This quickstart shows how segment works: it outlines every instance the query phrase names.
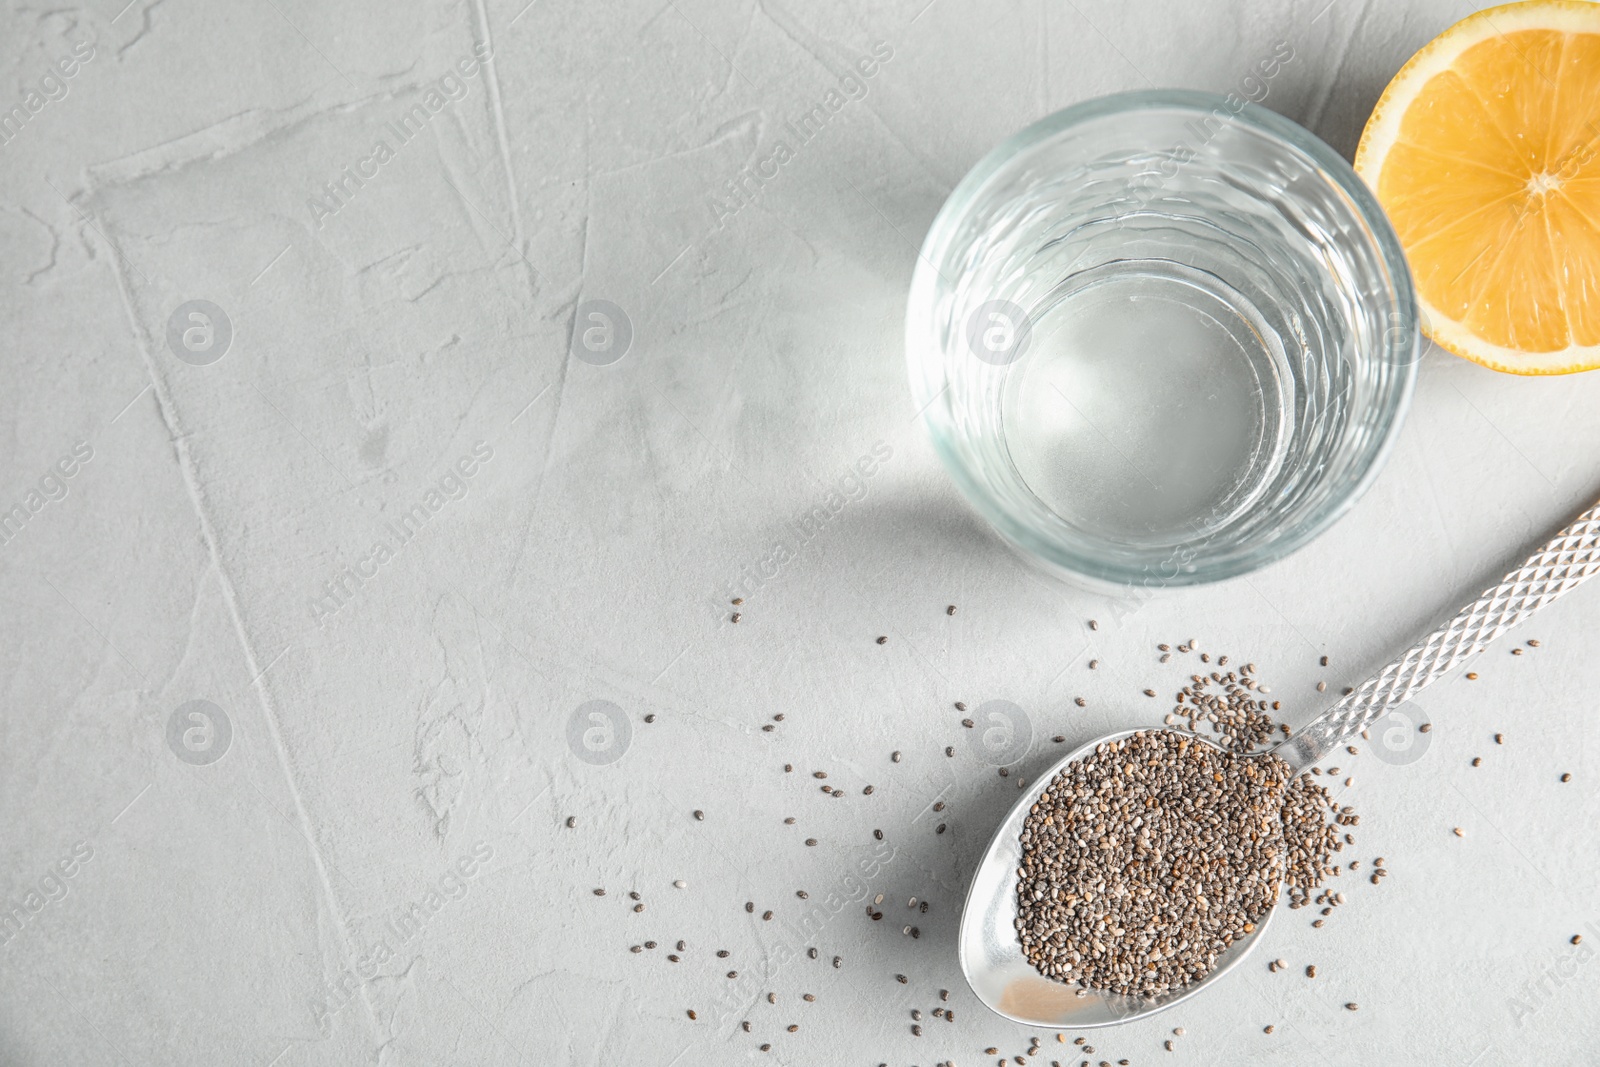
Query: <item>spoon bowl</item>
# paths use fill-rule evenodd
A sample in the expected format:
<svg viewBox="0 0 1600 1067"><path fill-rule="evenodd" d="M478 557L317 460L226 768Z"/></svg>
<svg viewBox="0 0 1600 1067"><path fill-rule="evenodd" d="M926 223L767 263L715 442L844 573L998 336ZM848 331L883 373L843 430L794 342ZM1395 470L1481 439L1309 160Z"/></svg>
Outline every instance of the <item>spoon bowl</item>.
<svg viewBox="0 0 1600 1067"><path fill-rule="evenodd" d="M1091 990L1045 977L1026 959L1016 932L1018 871L1022 859L1021 831L1031 808L1066 765L1090 755L1098 745L1127 738L1138 731L1129 730L1102 736L1070 752L1042 775L1036 787L1019 799L999 825L971 880L958 931L958 956L961 969L972 990L989 1009L1010 1020L1028 1025L1081 1029L1112 1025L1157 1013L1191 997L1237 965L1247 955L1266 928L1271 910L1256 921L1254 931L1231 944L1206 977L1185 987L1150 998ZM1205 738L1190 734L1197 742L1219 748Z"/></svg>

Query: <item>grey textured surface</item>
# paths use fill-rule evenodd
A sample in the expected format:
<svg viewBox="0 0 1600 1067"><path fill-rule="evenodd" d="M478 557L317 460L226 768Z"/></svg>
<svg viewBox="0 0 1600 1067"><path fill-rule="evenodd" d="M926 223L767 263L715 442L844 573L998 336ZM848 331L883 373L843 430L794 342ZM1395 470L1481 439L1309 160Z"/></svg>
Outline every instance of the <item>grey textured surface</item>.
<svg viewBox="0 0 1600 1067"><path fill-rule="evenodd" d="M1065 739L1155 722L1187 673L1153 646L1188 639L1258 665L1295 725L1308 720L1592 501L1600 484L1600 376L1516 381L1430 350L1398 449L1373 491L1335 530L1282 565L1221 587L1118 601L1066 591L1034 577L978 527L911 426L899 325L916 244L954 181L1001 136L1076 99L1154 84L1230 91L1280 39L1295 48L1265 101L1349 153L1383 84L1412 51L1468 9L1442 0L881 4L440 0L70 0L8 5L0 35L6 94L28 117L0 148L3 506L40 505L0 549L5 707L0 785L5 901L17 917L0 946L0 1061L6 1064L979 1063L1024 1052L1030 1032L988 1015L960 985L952 945L964 879L997 817ZM1504 643L1420 700L1436 729L1400 760L1352 757L1360 871L1325 928L1285 911L1250 966L1170 1015L1095 1035L1092 1058L1153 1063L1178 1025L1177 1063L1592 1063L1600 933L1600 730L1592 711L1600 588L1583 587L1506 639L1543 642L1514 659ZM1032 744L1004 779L963 734L952 701L1020 706ZM569 356L579 306L597 299L624 310L632 345L609 366ZM814 136L770 164L786 122L822 102L875 46L892 53ZM233 326L223 355L169 345L169 318L191 300L212 301ZM946 988L957 1019L910 1022ZM1380 854L1393 874L1379 887L1364 875ZM368 175L329 200L347 165ZM414 137L391 132L420 103Z"/></svg>
<svg viewBox="0 0 1600 1067"><path fill-rule="evenodd" d="M1401 709L1435 682L1452 675L1513 628L1529 622L1535 614L1600 573L1600 504L1595 504L1539 546L1495 584L1340 699L1333 708L1300 729L1274 752L1299 771L1326 762L1358 737L1371 739L1371 729L1381 723L1392 730L1411 712ZM1408 749L1395 734L1385 752L1401 755ZM1511 654L1524 656L1534 645L1523 644Z"/></svg>

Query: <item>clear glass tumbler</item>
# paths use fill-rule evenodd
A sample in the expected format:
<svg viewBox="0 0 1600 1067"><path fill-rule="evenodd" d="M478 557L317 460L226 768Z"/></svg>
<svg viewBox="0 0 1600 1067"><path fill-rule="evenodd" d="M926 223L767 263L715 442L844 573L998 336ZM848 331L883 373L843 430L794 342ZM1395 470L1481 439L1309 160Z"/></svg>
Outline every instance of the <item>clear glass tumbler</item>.
<svg viewBox="0 0 1600 1067"><path fill-rule="evenodd" d="M1008 542L1052 573L1103 589L1196 584L1246 573L1288 554L1331 525L1372 481L1393 440L1413 389L1418 342L1414 292L1401 248L1377 202L1346 162L1307 130L1258 106L1211 94L1154 90L1088 100L1044 119L995 148L962 180L933 222L916 267L908 305L907 354L914 399L938 453L964 494Z"/></svg>

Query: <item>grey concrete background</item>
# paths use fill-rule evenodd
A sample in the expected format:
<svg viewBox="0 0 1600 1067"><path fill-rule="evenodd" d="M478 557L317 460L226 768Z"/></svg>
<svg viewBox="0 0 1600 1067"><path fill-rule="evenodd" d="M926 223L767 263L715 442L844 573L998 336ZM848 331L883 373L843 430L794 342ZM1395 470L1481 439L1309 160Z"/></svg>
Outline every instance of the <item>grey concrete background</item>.
<svg viewBox="0 0 1600 1067"><path fill-rule="evenodd" d="M1030 1031L988 1015L962 987L952 946L965 876L995 820L1066 739L1157 721L1186 673L1153 646L1188 639L1257 664L1298 724L1370 669L1600 493L1600 375L1519 381L1430 350L1412 412L1385 473L1352 515L1288 562L1219 587L1114 601L1048 585L999 548L962 505L913 425L901 354L903 302L918 242L953 183L999 138L1058 107L1105 92L1161 84L1229 92L1280 39L1295 49L1265 101L1350 154L1380 89L1410 53L1471 8L1441 0L1214 2L578 0L12 0L2 22L3 106L27 113L0 147L2 506L38 505L1 547L0 888L12 919L0 948L0 1064L963 1064L1025 1053ZM1476 669L1425 694L1430 746L1389 760L1350 758L1362 872L1340 880L1349 902L1317 930L1306 911L1278 915L1255 962L1176 1012L1090 1037L1093 1063L1593 1063L1600 964L1600 730L1593 713L1600 588L1568 597ZM727 192L875 46L885 58L825 126L741 201ZM959 726L952 702L1014 701L1032 743L1005 779ZM621 359L574 358L572 337L620 345L590 301L631 332ZM802 530L795 520L837 490L836 515ZM1376 888L1363 875L1377 855L1393 874Z"/></svg>

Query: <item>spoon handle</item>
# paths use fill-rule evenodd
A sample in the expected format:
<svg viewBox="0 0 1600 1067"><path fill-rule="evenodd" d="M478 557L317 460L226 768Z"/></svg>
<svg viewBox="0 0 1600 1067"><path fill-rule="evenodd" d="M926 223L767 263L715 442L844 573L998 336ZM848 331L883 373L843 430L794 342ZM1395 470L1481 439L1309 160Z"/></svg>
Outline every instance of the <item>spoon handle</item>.
<svg viewBox="0 0 1600 1067"><path fill-rule="evenodd" d="M1431 632L1317 719L1280 744L1274 751L1299 773L1372 724L1391 708L1403 703L1480 651L1501 634L1600 571L1600 506L1598 502L1547 542L1518 567L1439 628Z"/></svg>

